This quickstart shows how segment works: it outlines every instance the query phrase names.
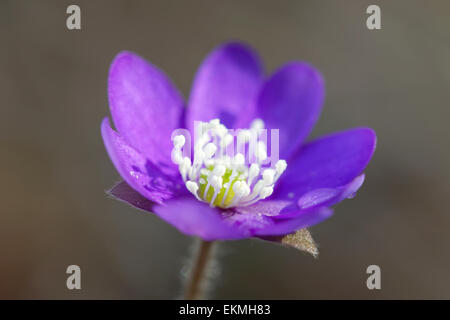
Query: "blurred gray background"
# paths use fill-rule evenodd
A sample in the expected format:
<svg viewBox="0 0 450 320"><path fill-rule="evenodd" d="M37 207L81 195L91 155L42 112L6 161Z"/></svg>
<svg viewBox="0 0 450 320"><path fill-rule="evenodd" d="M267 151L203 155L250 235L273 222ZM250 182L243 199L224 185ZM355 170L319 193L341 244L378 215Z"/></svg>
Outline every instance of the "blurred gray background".
<svg viewBox="0 0 450 320"><path fill-rule="evenodd" d="M316 260L304 253L256 240L222 243L219 254L220 270L211 298L261 298L284 299L322 298L363 299L450 298L450 218L448 206L450 181L449 121L450 81L450 2L446 1L177 1L2 1L0 6L0 298L78 299L123 298L173 298L179 296L181 283L180 272L188 256L192 240L157 218L105 197L104 190L120 179L106 153L100 135L100 119L109 114L106 87L109 64L120 49L135 51L166 71L186 97L197 67L209 50L226 40L235 39L247 42L260 52L269 73L288 60L307 60L321 70L326 81L327 95L323 113L312 137L355 126L371 126L378 134L378 148L366 172L366 182L356 198L339 204L332 218L312 228L311 232L320 246L321 256ZM66 287L66 266L76 264L82 268L82 291L69 291ZM382 290L370 292L366 287L366 267L372 264L380 265L382 272ZM66 27L66 8L70 3L81 6L82 31L69 31ZM366 8L370 3L381 6L382 30L371 31L366 28Z"/></svg>

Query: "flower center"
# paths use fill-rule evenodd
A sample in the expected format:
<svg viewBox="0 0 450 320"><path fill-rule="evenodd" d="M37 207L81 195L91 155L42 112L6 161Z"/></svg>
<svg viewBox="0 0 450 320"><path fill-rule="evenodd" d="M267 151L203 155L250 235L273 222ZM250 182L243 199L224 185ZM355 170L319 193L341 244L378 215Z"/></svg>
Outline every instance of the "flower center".
<svg viewBox="0 0 450 320"><path fill-rule="evenodd" d="M179 166L179 170L187 189L200 201L208 203L213 207L227 208L241 206L247 206L270 196L273 192L274 185L288 165L285 160L278 160L273 166L267 166L267 147L263 141L258 141L259 132L264 128L264 123L259 118L253 121L250 129L237 131L234 136L217 118L208 122L201 122L195 127L199 138L195 141L194 150L194 159L192 163L189 157L183 157L182 150L186 141L184 135L178 135L173 138L172 160ZM235 137L237 142L236 147L236 152L234 152L234 145ZM244 154L249 154L247 163Z"/></svg>

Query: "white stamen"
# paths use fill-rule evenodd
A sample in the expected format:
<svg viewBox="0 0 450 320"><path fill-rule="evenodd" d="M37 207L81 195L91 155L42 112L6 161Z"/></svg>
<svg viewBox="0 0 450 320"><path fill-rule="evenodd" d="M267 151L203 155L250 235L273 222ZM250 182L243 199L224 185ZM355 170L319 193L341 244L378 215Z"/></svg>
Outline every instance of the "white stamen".
<svg viewBox="0 0 450 320"><path fill-rule="evenodd" d="M267 151L266 146L262 141L258 141L258 143L256 151L256 157L259 163L263 162L266 158L267 160Z"/></svg>
<svg viewBox="0 0 450 320"><path fill-rule="evenodd" d="M247 180L248 185L251 185L254 179L254 178L258 176L260 171L259 165L255 163L252 163L250 167L248 177L248 182Z"/></svg>
<svg viewBox="0 0 450 320"><path fill-rule="evenodd" d="M205 157L209 159L210 158L213 156L217 149L217 147L216 145L212 143L208 143L204 148Z"/></svg>
<svg viewBox="0 0 450 320"><path fill-rule="evenodd" d="M227 134L226 136L225 134L224 141L225 146L226 146L230 145L233 141L233 136L231 134Z"/></svg>
<svg viewBox="0 0 450 320"><path fill-rule="evenodd" d="M244 181L236 181L233 186L233 190L235 194L235 195L231 204L228 206L226 207L231 207L236 205L239 201L241 198L246 196L250 193L250 189Z"/></svg>
<svg viewBox="0 0 450 320"><path fill-rule="evenodd" d="M171 153L172 161L177 164L179 164L183 159L181 150L174 148Z"/></svg>
<svg viewBox="0 0 450 320"><path fill-rule="evenodd" d="M199 197L197 193L199 187L197 183L192 181L187 181L186 183L186 187L198 200L202 201Z"/></svg>
<svg viewBox="0 0 450 320"><path fill-rule="evenodd" d="M220 119L214 119L210 120L209 124L213 127L212 128L216 127L220 125Z"/></svg>
<svg viewBox="0 0 450 320"><path fill-rule="evenodd" d="M179 164L179 170L182 176L184 182L185 180L186 182L186 176L191 169L191 163L189 158L185 156Z"/></svg>
<svg viewBox="0 0 450 320"><path fill-rule="evenodd" d="M234 158L233 164L235 167L239 167L243 165L244 165L245 161L245 156L240 153L238 153Z"/></svg>
<svg viewBox="0 0 450 320"><path fill-rule="evenodd" d="M185 142L185 137L182 135L178 135L174 137L173 141L174 147L178 148L178 149L184 146Z"/></svg>
<svg viewBox="0 0 450 320"><path fill-rule="evenodd" d="M285 170L287 168L287 164L285 160L278 160L275 166L276 170L278 174L282 174Z"/></svg>
<svg viewBox="0 0 450 320"><path fill-rule="evenodd" d="M194 163L195 165L202 164L206 156L204 151L200 149L196 150L195 149L194 158Z"/></svg>
<svg viewBox="0 0 450 320"><path fill-rule="evenodd" d="M283 174L287 167L287 164L285 160L278 160L275 166L276 173L275 178L276 180Z"/></svg>
<svg viewBox="0 0 450 320"><path fill-rule="evenodd" d="M261 199L264 199L270 196L273 192L273 187L271 186L269 187L264 187L261 191L259 195Z"/></svg>
<svg viewBox="0 0 450 320"><path fill-rule="evenodd" d="M220 176L220 177L224 175L226 171L226 169L224 165L217 165L213 170L213 174L216 176Z"/></svg>
<svg viewBox="0 0 450 320"><path fill-rule="evenodd" d="M266 185L272 184L274 182L275 172L276 174L275 170L271 169L265 169L263 173L263 180Z"/></svg>
<svg viewBox="0 0 450 320"><path fill-rule="evenodd" d="M253 120L250 126L251 129L254 130L260 130L264 129L264 122L263 120L258 118L258 119Z"/></svg>

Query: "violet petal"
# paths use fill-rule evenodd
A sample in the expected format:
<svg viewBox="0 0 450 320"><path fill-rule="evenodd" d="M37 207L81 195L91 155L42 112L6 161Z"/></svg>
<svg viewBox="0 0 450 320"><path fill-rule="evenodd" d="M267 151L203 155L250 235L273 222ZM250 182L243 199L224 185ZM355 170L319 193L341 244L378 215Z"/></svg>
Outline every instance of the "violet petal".
<svg viewBox="0 0 450 320"><path fill-rule="evenodd" d="M320 114L324 98L324 83L321 75L315 68L304 62L291 62L277 70L264 84L259 95L257 103L257 115L264 121L266 129L279 129L279 146L280 158L285 159L289 159L290 155L297 149L310 133ZM271 139L268 135L268 143ZM270 154L270 148L268 145L268 151Z"/></svg>
<svg viewBox="0 0 450 320"><path fill-rule="evenodd" d="M159 203L171 198L178 194L178 190L185 189L181 183L178 175L170 176L162 172L139 152L132 147L110 127L107 117L102 122L101 129L103 140L110 158L121 176L131 187L149 200Z"/></svg>
<svg viewBox="0 0 450 320"><path fill-rule="evenodd" d="M297 204L300 209L307 209L320 206L331 206L347 198L353 198L356 193L362 185L366 175L362 174L349 183L343 186L335 188L322 188L311 190L304 194L298 199Z"/></svg>
<svg viewBox="0 0 450 320"><path fill-rule="evenodd" d="M279 219L281 220L272 219L273 223L267 225L254 233L257 236L262 236L283 235L291 233L299 229L309 227L318 223L328 218L333 214L333 209L325 207L321 207L314 210L307 210L298 215L294 218L290 219Z"/></svg>
<svg viewBox="0 0 450 320"><path fill-rule="evenodd" d="M123 52L117 55L110 68L108 83L108 93L111 112L116 128L121 136L131 145L158 166L163 165L169 167L175 167L170 158L172 147L171 135L173 130L180 127L182 113L184 109L184 105L182 97L164 73L137 55L129 52Z"/></svg>
<svg viewBox="0 0 450 320"><path fill-rule="evenodd" d="M193 133L194 121L208 121L215 118L220 118L221 122L229 128L246 128L250 122L254 117L254 101L263 79L263 69L260 61L257 55L251 48L239 43L227 43L215 49L208 55L199 68L194 80L190 95L189 106L187 112L186 125Z"/></svg>
<svg viewBox="0 0 450 320"><path fill-rule="evenodd" d="M242 232L250 234L254 236L263 235L282 235L296 231L298 229L308 227L321 221L332 215L332 209L323 207L304 210L299 209L295 204L284 201L272 200L260 201L254 205L246 207L237 207L223 212L224 219Z"/></svg>
<svg viewBox="0 0 450 320"><path fill-rule="evenodd" d="M366 128L358 128L336 133L320 138L309 143L300 149L293 160L288 163L288 168L281 178L275 189L274 197L297 200L307 192L317 189L333 189L342 187L348 184L361 174L369 162L375 149L376 141L375 133L372 129Z"/></svg>
<svg viewBox="0 0 450 320"><path fill-rule="evenodd" d="M181 232L187 235L196 236L208 241L217 240L228 240L244 238L248 237L248 235L228 224L222 219L220 212L217 208L212 208L208 205L199 201L192 197L186 197L184 198L179 198L168 201L163 205L156 205L153 209L158 216L175 227Z"/></svg>

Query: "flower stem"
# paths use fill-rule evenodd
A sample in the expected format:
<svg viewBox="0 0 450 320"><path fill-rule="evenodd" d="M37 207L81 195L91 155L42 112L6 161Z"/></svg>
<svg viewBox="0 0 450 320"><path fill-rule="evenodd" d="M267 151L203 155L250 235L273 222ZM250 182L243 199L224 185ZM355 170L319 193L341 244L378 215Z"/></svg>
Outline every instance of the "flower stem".
<svg viewBox="0 0 450 320"><path fill-rule="evenodd" d="M211 255L211 249L213 246L213 242L200 240L200 243L197 251L195 260L192 266L190 273L190 277L186 286L185 291L184 298L190 300L200 299L202 296L202 290L204 286L205 277L207 272L208 263L210 259Z"/></svg>

